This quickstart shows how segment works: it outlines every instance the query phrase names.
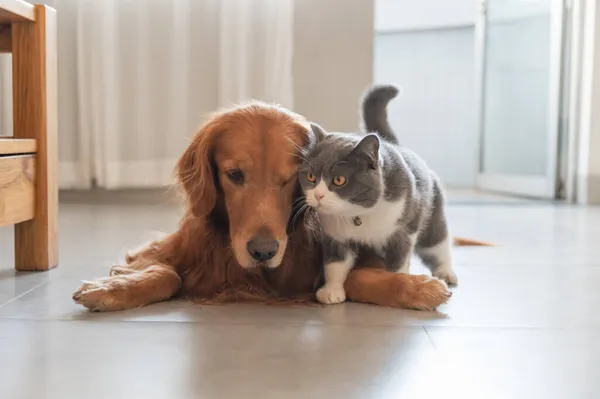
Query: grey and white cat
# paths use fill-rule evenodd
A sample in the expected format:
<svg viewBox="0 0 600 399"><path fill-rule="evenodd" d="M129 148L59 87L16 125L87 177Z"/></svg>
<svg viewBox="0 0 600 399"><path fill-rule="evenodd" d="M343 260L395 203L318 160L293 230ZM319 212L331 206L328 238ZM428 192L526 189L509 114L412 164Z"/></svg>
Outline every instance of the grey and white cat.
<svg viewBox="0 0 600 399"><path fill-rule="evenodd" d="M408 273L411 255L414 249L434 276L450 284L457 284L457 279L451 264L451 247L444 210L444 195L439 179L415 153L399 145L396 137L387 123L386 104L399 93L395 86L375 86L366 93L362 100L362 117L365 131L374 133L327 133L317 124L310 124L316 139L305 155L298 176L308 205L318 213L324 235L322 241L324 257L325 285L317 291L317 298L321 303L331 304L345 301L344 282L361 250L372 250L379 254L389 270Z"/></svg>

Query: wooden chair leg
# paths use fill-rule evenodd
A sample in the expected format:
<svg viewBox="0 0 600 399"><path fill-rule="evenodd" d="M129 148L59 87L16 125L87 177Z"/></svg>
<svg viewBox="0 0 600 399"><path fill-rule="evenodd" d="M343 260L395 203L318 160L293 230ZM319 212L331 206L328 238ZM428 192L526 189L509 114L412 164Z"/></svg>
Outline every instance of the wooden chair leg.
<svg viewBox="0 0 600 399"><path fill-rule="evenodd" d="M57 231L58 193L58 153L57 78L57 26L55 9L42 5L35 5L35 22L16 22L12 26L13 81L14 138L32 138L37 140L36 168L35 181L35 215L33 219L15 225L15 268L22 271L47 270L58 265Z"/></svg>

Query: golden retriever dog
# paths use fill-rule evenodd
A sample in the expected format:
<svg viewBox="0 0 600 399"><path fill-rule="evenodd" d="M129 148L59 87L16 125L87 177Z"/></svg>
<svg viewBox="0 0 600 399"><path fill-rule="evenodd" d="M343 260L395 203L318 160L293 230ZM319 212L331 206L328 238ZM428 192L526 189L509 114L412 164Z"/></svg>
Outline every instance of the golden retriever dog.
<svg viewBox="0 0 600 399"><path fill-rule="evenodd" d="M72 295L76 302L94 311L112 311L138 307L175 297L180 297L207 302L311 300L320 280L322 265L320 247L317 240L318 226L309 214L304 214L296 205L301 201L297 173L301 158L301 150L312 138L308 122L302 117L280 107L255 102L215 114L201 127L178 162L176 172L186 199L185 211L177 231L127 256L125 264L111 268L110 276L86 282ZM431 276L398 274L384 270L382 261L375 256L364 255L348 278L345 286L349 300L396 307L431 310L446 302L451 295L445 283Z"/></svg>

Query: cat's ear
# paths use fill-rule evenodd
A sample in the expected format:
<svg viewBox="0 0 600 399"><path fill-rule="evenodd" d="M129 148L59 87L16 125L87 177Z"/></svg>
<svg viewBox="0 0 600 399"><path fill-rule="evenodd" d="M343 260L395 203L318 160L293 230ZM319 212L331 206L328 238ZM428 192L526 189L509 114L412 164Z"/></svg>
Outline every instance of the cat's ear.
<svg viewBox="0 0 600 399"><path fill-rule="evenodd" d="M314 134L316 139L316 143L320 142L325 139L325 137L327 134L323 128L317 124L311 122L310 124L311 130L312 130Z"/></svg>
<svg viewBox="0 0 600 399"><path fill-rule="evenodd" d="M362 158L366 158L369 163L369 165L372 169L376 169L378 165L379 161L379 152L380 142L379 137L375 134L368 134L358 143L351 153L351 154Z"/></svg>

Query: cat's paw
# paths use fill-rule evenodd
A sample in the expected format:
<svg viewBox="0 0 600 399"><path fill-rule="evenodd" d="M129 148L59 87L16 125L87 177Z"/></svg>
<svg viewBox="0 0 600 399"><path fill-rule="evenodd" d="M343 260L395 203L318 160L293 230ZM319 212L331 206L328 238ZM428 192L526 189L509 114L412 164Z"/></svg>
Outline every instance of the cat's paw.
<svg viewBox="0 0 600 399"><path fill-rule="evenodd" d="M316 295L317 299L320 303L327 304L332 304L343 303L346 299L346 294L343 286L333 285L325 285L317 291Z"/></svg>
<svg viewBox="0 0 600 399"><path fill-rule="evenodd" d="M432 274L435 277L440 279L447 283L447 284L452 286L456 286L458 281L457 277L455 273L451 267L446 267L442 266L433 271Z"/></svg>

